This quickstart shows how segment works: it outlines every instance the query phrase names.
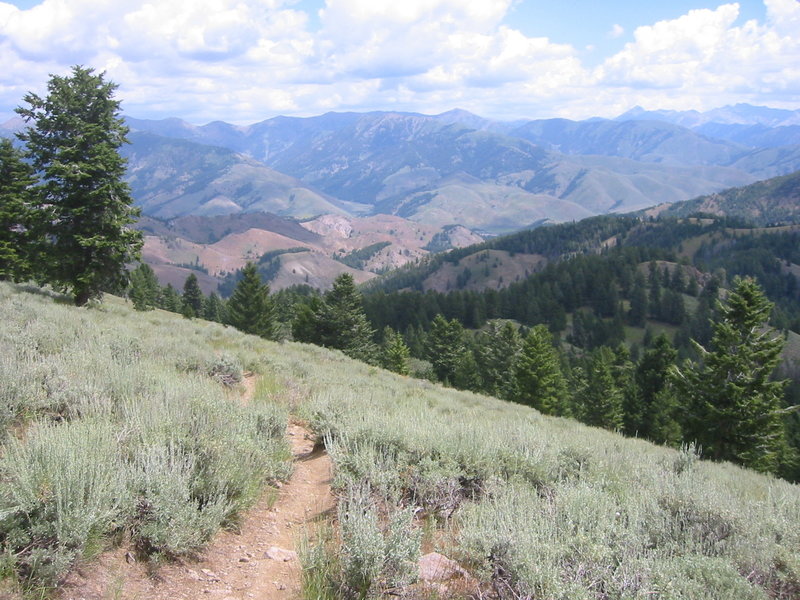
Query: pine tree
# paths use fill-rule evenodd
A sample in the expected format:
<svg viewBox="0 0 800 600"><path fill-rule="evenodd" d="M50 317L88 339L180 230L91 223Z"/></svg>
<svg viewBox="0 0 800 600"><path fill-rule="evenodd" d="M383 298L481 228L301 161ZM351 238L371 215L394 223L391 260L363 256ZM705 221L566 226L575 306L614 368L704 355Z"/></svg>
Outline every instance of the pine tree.
<svg viewBox="0 0 800 600"><path fill-rule="evenodd" d="M35 188L36 196L34 227L44 242L45 257L40 265L48 282L61 289L73 291L76 305L83 305L91 299L100 296L105 289L124 288L127 281L126 264L138 258L142 240L141 233L130 228L138 216L125 181L125 162L117 150L126 140L128 129L119 113L120 102L112 98L117 85L105 80L103 74L95 75L92 69L74 66L70 77L52 76L48 84L48 95L45 99L29 92L23 99L29 105L16 110L30 126L18 136L26 143L27 153L42 182Z"/></svg>
<svg viewBox="0 0 800 600"><path fill-rule="evenodd" d="M466 349L465 344L463 327L455 318L448 322L441 314L437 314L433 321L425 343L426 354L439 381L452 385L459 362Z"/></svg>
<svg viewBox="0 0 800 600"><path fill-rule="evenodd" d="M631 292L630 297L630 308L628 314L628 321L632 326L641 327L645 325L648 308L648 300L645 280L643 275L637 272Z"/></svg>
<svg viewBox="0 0 800 600"><path fill-rule="evenodd" d="M560 361L549 330L543 325L536 325L523 340L522 348L514 364L515 388L514 401L531 406L545 414L560 415L569 415L567 383L560 366Z"/></svg>
<svg viewBox="0 0 800 600"><path fill-rule="evenodd" d="M479 374L478 365L474 353L471 349L466 349L457 360L452 382L457 389L473 391L480 391L482 385L482 381Z"/></svg>
<svg viewBox="0 0 800 600"><path fill-rule="evenodd" d="M323 340L331 335L327 332L328 324L321 322L320 317L322 311L323 301L321 297L315 295L310 297L307 302L301 302L295 309L295 315L291 323L292 336L295 341L319 345L323 345Z"/></svg>
<svg viewBox="0 0 800 600"><path fill-rule="evenodd" d="M324 295L317 321L322 335L322 346L340 349L350 357L369 363L377 363L377 348L373 340L374 331L366 317L361 294L357 289L353 277L348 273L343 273L336 278L331 289Z"/></svg>
<svg viewBox="0 0 800 600"><path fill-rule="evenodd" d="M200 288L197 276L192 272L186 279L183 287L182 306L182 313L186 316L190 317L203 316L204 296Z"/></svg>
<svg viewBox="0 0 800 600"><path fill-rule="evenodd" d="M682 370L676 372L675 382L691 402L692 414L689 423L689 433L703 448L704 454L718 460L731 460L762 472L775 472L785 443L781 406L785 381L771 381L771 376L779 361L785 339L767 325L773 304L769 302L756 282L748 278L736 278L726 302L717 304L718 318L712 325L711 351L695 343L702 360L697 363L687 363Z"/></svg>
<svg viewBox="0 0 800 600"><path fill-rule="evenodd" d="M15 148L9 139L2 138L0 142L0 279L8 279L19 280L25 278L30 272L30 263L32 251L30 232L31 188L34 183L33 172L29 165L23 161L22 153Z"/></svg>
<svg viewBox="0 0 800 600"><path fill-rule="evenodd" d="M410 372L408 362L410 354L409 349L405 343L402 336L387 326L384 330L384 338L381 350L381 366L391 371L407 376Z"/></svg>
<svg viewBox="0 0 800 600"><path fill-rule="evenodd" d="M675 364L677 352L664 334L659 334L647 349L635 370L636 394L636 408L626 407L626 431L630 434L636 434L659 443L676 444L681 440L681 431L678 402L671 385L669 375Z"/></svg>
<svg viewBox="0 0 800 600"><path fill-rule="evenodd" d="M145 263L142 263L130 272L129 281L128 297L132 300L135 309L140 311L154 309L159 303L160 289L157 278L152 268Z"/></svg>
<svg viewBox="0 0 800 600"><path fill-rule="evenodd" d="M227 321L227 314L226 307L223 301L215 292L212 292L205 300L203 306L203 317L207 320L219 323L223 323Z"/></svg>
<svg viewBox="0 0 800 600"><path fill-rule="evenodd" d="M592 352L587 369L586 386L582 393L583 413L582 420L588 424L605 428L611 430L621 429L623 425L623 396L615 381L612 370L613 354L609 348L602 347Z"/></svg>
<svg viewBox="0 0 800 600"><path fill-rule="evenodd" d="M661 280L659 276L658 267L654 261L650 264L649 287L649 311L652 318L661 320L662 298Z"/></svg>
<svg viewBox="0 0 800 600"><path fill-rule="evenodd" d="M160 296L160 307L164 310L176 313L179 313L181 309L181 298L177 291L170 283L162 289Z"/></svg>
<svg viewBox="0 0 800 600"><path fill-rule="evenodd" d="M475 355L482 384L483 391L490 395L501 398L509 398L513 396L514 364L522 346L522 341L516 328L509 322L491 321L484 330L477 336L476 343Z"/></svg>
<svg viewBox="0 0 800 600"><path fill-rule="evenodd" d="M249 261L242 270L242 278L238 283L227 303L228 322L241 331L269 339L277 339L277 324L275 307L269 295L269 286L262 283L255 264Z"/></svg>

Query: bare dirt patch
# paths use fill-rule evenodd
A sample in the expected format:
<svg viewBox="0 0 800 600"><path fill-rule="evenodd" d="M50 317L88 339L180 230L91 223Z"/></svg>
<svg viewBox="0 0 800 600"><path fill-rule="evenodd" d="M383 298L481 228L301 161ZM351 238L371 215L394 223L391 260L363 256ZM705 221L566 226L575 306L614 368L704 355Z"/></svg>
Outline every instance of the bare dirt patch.
<svg viewBox="0 0 800 600"><path fill-rule="evenodd" d="M322 517L334 508L335 502L331 490L331 461L324 451L314 449L314 442L308 430L302 424L290 423L288 433L295 461L293 474L289 482L275 490L267 490L257 504L243 515L238 531L222 531L196 560L184 560L155 569L153 565L135 561L133 555L124 547L105 552L86 565L79 566L70 575L57 596L62 600L194 600L198 599L223 600L273 599L286 600L299 597L301 568L297 555L298 547L308 524ZM244 401L248 398L255 383L254 378L246 377Z"/></svg>

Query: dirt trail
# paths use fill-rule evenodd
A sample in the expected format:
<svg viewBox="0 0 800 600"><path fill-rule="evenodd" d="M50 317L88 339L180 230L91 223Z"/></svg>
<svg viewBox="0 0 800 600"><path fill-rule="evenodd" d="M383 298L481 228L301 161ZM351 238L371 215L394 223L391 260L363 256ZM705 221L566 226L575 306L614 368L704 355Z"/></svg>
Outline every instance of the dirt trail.
<svg viewBox="0 0 800 600"><path fill-rule="evenodd" d="M256 505L244 514L238 532L225 531L219 534L203 553L198 561L186 561L161 567L154 576L148 575L146 565L132 561L124 548L103 554L87 566L75 570L63 587L60 596L63 600L193 600L198 599L221 600L287 600L300 597L300 564L296 553L306 525L334 508L334 499L330 489L331 461L323 451L313 451L314 444L307 429L293 422L287 429L295 461L292 479L279 489L277 500L274 492L267 492ZM249 399L255 382L245 380L244 402Z"/></svg>

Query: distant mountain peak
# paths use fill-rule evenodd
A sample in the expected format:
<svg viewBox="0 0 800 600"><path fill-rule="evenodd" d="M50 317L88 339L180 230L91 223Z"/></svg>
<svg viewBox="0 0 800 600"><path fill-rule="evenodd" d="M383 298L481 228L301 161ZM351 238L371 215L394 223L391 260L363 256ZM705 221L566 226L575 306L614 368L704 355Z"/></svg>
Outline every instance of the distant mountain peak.
<svg viewBox="0 0 800 600"><path fill-rule="evenodd" d="M646 110L640 106L636 106L617 117L616 121L639 120L660 120L691 128L696 128L711 123L745 125L764 125L772 127L795 125L800 124L800 110L793 110L779 109L763 106L756 106L745 103L736 104L716 108L702 112L695 110L680 111L659 109L655 110Z"/></svg>

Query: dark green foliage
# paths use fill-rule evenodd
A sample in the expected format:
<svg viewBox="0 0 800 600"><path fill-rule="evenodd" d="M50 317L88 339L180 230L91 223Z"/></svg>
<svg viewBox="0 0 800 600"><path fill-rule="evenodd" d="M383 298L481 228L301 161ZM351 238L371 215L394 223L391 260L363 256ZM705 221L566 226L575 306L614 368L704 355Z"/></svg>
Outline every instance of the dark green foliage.
<svg viewBox="0 0 800 600"><path fill-rule="evenodd" d="M255 264L250 262L242 269L243 277L239 282L227 304L227 315L229 324L244 332L268 339L276 339L278 334L275 308L269 293L269 286L262 283Z"/></svg>
<svg viewBox="0 0 800 600"><path fill-rule="evenodd" d="M364 312L361 294L356 288L353 278L349 273L343 273L336 278L331 289L321 299L313 296L309 303L299 308L292 326L292 332L295 340L341 350L350 357L370 363L378 362L378 352L373 340L374 332Z"/></svg>
<svg viewBox="0 0 800 600"><path fill-rule="evenodd" d="M181 309L181 298L177 291L173 288L171 284L169 284L162 290L161 297L160 308L172 312L179 313Z"/></svg>
<svg viewBox="0 0 800 600"><path fill-rule="evenodd" d="M579 391L578 402L582 404L581 413L583 421L588 424L616 431L623 428L623 395L615 380L613 369L614 354L608 347L602 347L592 352L587 362L584 388Z"/></svg>
<svg viewBox="0 0 800 600"><path fill-rule="evenodd" d="M631 326L641 327L645 325L648 309L648 299L645 278L638 270L634 277L633 287L630 296L630 306L628 314L628 321Z"/></svg>
<svg viewBox="0 0 800 600"><path fill-rule="evenodd" d="M182 299L182 313L187 317L203 316L204 300L204 296L199 286L197 276L192 272L186 279L184 285Z"/></svg>
<svg viewBox="0 0 800 600"><path fill-rule="evenodd" d="M661 334L655 338L651 346L646 349L635 370L635 387L632 401L627 404L625 421L626 431L629 435L638 435L660 443L678 444L682 439L680 423L683 415L679 413L679 404L675 393L670 384L669 375L677 358L677 352L665 335Z"/></svg>
<svg viewBox="0 0 800 600"><path fill-rule="evenodd" d="M15 148L10 140L2 138L0 142L0 279L22 280L30 273L30 262L32 251L29 229L31 225L31 188L34 183L33 172L29 165L23 161L22 153Z"/></svg>
<svg viewBox="0 0 800 600"><path fill-rule="evenodd" d="M159 284L156 276L152 268L147 263L142 263L132 270L129 276L129 283L128 296L132 301L135 309L141 311L156 308L159 304L161 293Z"/></svg>
<svg viewBox="0 0 800 600"><path fill-rule="evenodd" d="M203 318L207 320L222 323L227 322L227 308L225 304L215 292L212 292L205 300L203 306Z"/></svg>
<svg viewBox="0 0 800 600"><path fill-rule="evenodd" d="M323 302L322 298L316 295L312 295L305 301L298 304L295 308L291 327L293 339L300 342L310 343L322 345L323 341L323 329L327 329L327 325L320 321L319 316L322 312Z"/></svg>
<svg viewBox="0 0 800 600"><path fill-rule="evenodd" d="M458 358L453 375L452 384L455 388L477 392L481 390L482 386L482 382L474 352L470 349L466 349Z"/></svg>
<svg viewBox="0 0 800 600"><path fill-rule="evenodd" d="M704 454L718 460L730 460L763 472L775 472L785 443L781 410L785 381L771 381L771 376L779 362L784 339L767 326L772 306L754 280L737 278L726 302L718 305L719 318L714 322L710 351L698 344L701 362L686 364L674 379L689 402L692 413L687 433L703 447Z"/></svg>
<svg viewBox="0 0 800 600"><path fill-rule="evenodd" d="M509 322L491 321L476 337L475 355L482 384L482 391L493 396L506 399L514 397L514 378L513 369L522 345L522 341L514 325Z"/></svg>
<svg viewBox="0 0 800 600"><path fill-rule="evenodd" d="M539 325L532 329L524 339L521 350L514 363L515 386L513 400L534 407L545 414L564 416L569 414L567 382L561 370L560 361L557 350L553 345L552 336L545 326Z"/></svg>
<svg viewBox="0 0 800 600"><path fill-rule="evenodd" d="M384 338L381 347L381 356L380 358L381 366L391 371L407 376L410 372L408 362L410 355L409 349L402 336L390 328L386 327L384 331Z"/></svg>
<svg viewBox="0 0 800 600"><path fill-rule="evenodd" d="M103 74L95 75L93 70L76 66L69 77L52 76L48 84L48 96L44 99L30 92L23 98L28 107L18 107L17 111L31 126L18 136L26 143L27 153L35 170L40 174L41 182L36 188L34 229L43 241L44 257L38 266L46 280L58 288L73 291L77 306L100 296L103 290L124 287L126 283L125 265L138 257L142 241L141 233L130 228L138 215L124 179L126 163L117 150L125 143L128 130L119 114L120 102L112 98L117 85L105 80Z"/></svg>
<svg viewBox="0 0 800 600"><path fill-rule="evenodd" d="M434 371L439 381L450 383L454 382L456 371L463 354L466 350L464 335L464 329L460 322L455 319L447 320L441 315L437 315L431 325L431 329L428 334L425 346L426 356L431 363Z"/></svg>
<svg viewBox="0 0 800 600"><path fill-rule="evenodd" d="M385 242L378 242L357 250L342 255L334 254L332 258L352 268L356 269L363 270L367 262L371 258L392 243L387 241Z"/></svg>

